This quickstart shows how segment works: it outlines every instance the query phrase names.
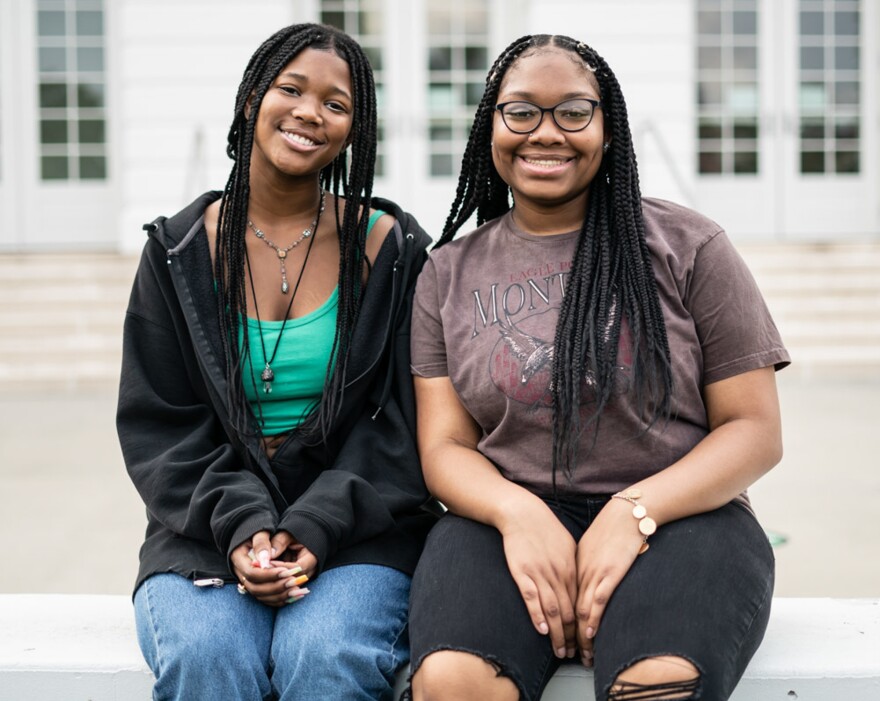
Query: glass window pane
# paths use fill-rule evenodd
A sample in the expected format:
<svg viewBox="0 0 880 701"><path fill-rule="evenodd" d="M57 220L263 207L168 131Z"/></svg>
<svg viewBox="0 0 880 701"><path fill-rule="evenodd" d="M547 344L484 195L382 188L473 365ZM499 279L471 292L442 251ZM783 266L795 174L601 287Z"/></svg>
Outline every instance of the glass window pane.
<svg viewBox="0 0 880 701"><path fill-rule="evenodd" d="M834 52L835 58L835 68L839 70L858 70L859 66L859 51L858 47L836 47Z"/></svg>
<svg viewBox="0 0 880 701"><path fill-rule="evenodd" d="M835 155L835 164L837 173L856 173L860 172L860 153L853 151L838 151Z"/></svg>
<svg viewBox="0 0 880 701"><path fill-rule="evenodd" d="M838 117L835 124L835 135L837 139L856 139L860 138L860 123L858 117Z"/></svg>
<svg viewBox="0 0 880 701"><path fill-rule="evenodd" d="M835 89L835 101L837 105L859 105L859 100L860 85L858 82L844 81L836 82Z"/></svg>
<svg viewBox="0 0 880 701"><path fill-rule="evenodd" d="M41 120L40 125L40 130L41 136L40 140L42 144L60 144L68 142L68 123L64 120Z"/></svg>
<svg viewBox="0 0 880 701"><path fill-rule="evenodd" d="M741 83L730 86L728 93L728 105L733 112L740 114L752 114L758 112L758 90L756 84L748 83Z"/></svg>
<svg viewBox="0 0 880 701"><path fill-rule="evenodd" d="M379 120L381 123L381 113L384 107L385 103L385 87L380 83L375 86L377 110L380 114Z"/></svg>
<svg viewBox="0 0 880 701"><path fill-rule="evenodd" d="M63 180L68 178L68 158L65 156L43 156L41 159L41 178L44 180Z"/></svg>
<svg viewBox="0 0 880 701"><path fill-rule="evenodd" d="M104 67L103 47L82 47L77 49L77 69L80 71L103 71Z"/></svg>
<svg viewBox="0 0 880 701"><path fill-rule="evenodd" d="M79 160L80 178L85 179L106 179L106 158L102 156L81 156Z"/></svg>
<svg viewBox="0 0 880 701"><path fill-rule="evenodd" d="M834 18L834 31L837 36L851 36L859 34L859 12L854 12L840 11L835 13Z"/></svg>
<svg viewBox="0 0 880 701"><path fill-rule="evenodd" d="M743 35L752 35L756 34L757 28L757 13L753 11L733 11L733 30L734 34Z"/></svg>
<svg viewBox="0 0 880 701"><path fill-rule="evenodd" d="M721 83L713 81L706 81L698 83L698 103L701 105L720 105L722 101L722 88Z"/></svg>
<svg viewBox="0 0 880 701"><path fill-rule="evenodd" d="M698 69L715 70L721 69L722 65L721 58L721 49L717 47L700 47L698 50Z"/></svg>
<svg viewBox="0 0 880 701"><path fill-rule="evenodd" d="M452 121L432 121L429 130L429 137L431 141L446 140L451 140L453 136Z"/></svg>
<svg viewBox="0 0 880 701"><path fill-rule="evenodd" d="M741 139L754 140L758 138L758 124L756 120L738 120L734 122L733 131L733 135L735 139Z"/></svg>
<svg viewBox="0 0 880 701"><path fill-rule="evenodd" d="M41 36L63 36L66 30L65 13L63 10L55 11L42 10L38 12L38 34Z"/></svg>
<svg viewBox="0 0 880 701"><path fill-rule="evenodd" d="M746 47L734 47L734 68L738 70L757 69L757 48L752 46Z"/></svg>
<svg viewBox="0 0 880 701"><path fill-rule="evenodd" d="M103 26L103 13L100 11L78 11L76 14L77 34L80 36L102 37L104 33Z"/></svg>
<svg viewBox="0 0 880 701"><path fill-rule="evenodd" d="M827 101L825 84L821 83L803 82L800 86L800 106L802 111L807 112L824 112Z"/></svg>
<svg viewBox="0 0 880 701"><path fill-rule="evenodd" d="M465 68L469 70L487 71L488 67L488 56L486 47L465 47Z"/></svg>
<svg viewBox="0 0 880 701"><path fill-rule="evenodd" d="M699 156L699 169L701 174L718 174L722 173L722 154L719 152L701 152Z"/></svg>
<svg viewBox="0 0 880 701"><path fill-rule="evenodd" d="M370 10L367 11L362 11L358 13L358 33L368 35L382 35L382 19L380 13Z"/></svg>
<svg viewBox="0 0 880 701"><path fill-rule="evenodd" d="M825 120L821 118L805 118L801 120L801 126L800 133L802 138L807 139L822 139L825 135Z"/></svg>
<svg viewBox="0 0 880 701"><path fill-rule="evenodd" d="M380 48L374 47L364 47L364 51L367 56L371 66L374 71L380 71L383 69L382 56L382 52Z"/></svg>
<svg viewBox="0 0 880 701"><path fill-rule="evenodd" d="M63 83L41 83L39 87L39 92L40 96L39 103L41 108L62 108L67 106L67 85Z"/></svg>
<svg viewBox="0 0 880 701"><path fill-rule="evenodd" d="M699 125L698 134L700 139L720 139L722 136L722 129L720 121L711 120L706 118L701 118Z"/></svg>
<svg viewBox="0 0 880 701"><path fill-rule="evenodd" d="M450 70L452 67L452 49L449 47L431 47L429 50L429 70Z"/></svg>
<svg viewBox="0 0 880 701"><path fill-rule="evenodd" d="M449 176L453 175L453 157L449 154L432 154L430 164L430 174L433 176Z"/></svg>
<svg viewBox="0 0 880 701"><path fill-rule="evenodd" d="M81 120L79 123L79 143L105 143L105 124L104 120Z"/></svg>
<svg viewBox="0 0 880 701"><path fill-rule="evenodd" d="M343 12L327 11L321 11L321 22L341 30L345 31L345 16Z"/></svg>
<svg viewBox="0 0 880 701"><path fill-rule="evenodd" d="M466 83L466 104L472 106L478 105L481 101L484 90L484 83Z"/></svg>
<svg viewBox="0 0 880 701"><path fill-rule="evenodd" d="M822 152L801 152L801 173L825 173L825 154Z"/></svg>
<svg viewBox="0 0 880 701"><path fill-rule="evenodd" d="M736 152L734 155L734 173L743 174L754 174L758 172L758 155L756 152L748 151L746 152Z"/></svg>
<svg viewBox="0 0 880 701"><path fill-rule="evenodd" d="M820 70L824 68L825 64L823 47L816 47L802 46L800 52L801 70Z"/></svg>
<svg viewBox="0 0 880 701"><path fill-rule="evenodd" d="M722 20L720 11L706 10L697 12L697 25L699 34L710 35L717 35L721 33Z"/></svg>
<svg viewBox="0 0 880 701"><path fill-rule="evenodd" d="M39 49L39 70L42 72L62 72L67 69L66 52L65 48L55 47L43 47Z"/></svg>
<svg viewBox="0 0 880 701"><path fill-rule="evenodd" d="M800 13L800 33L807 36L822 35L824 32L824 14L821 12L804 11Z"/></svg>
<svg viewBox="0 0 880 701"><path fill-rule="evenodd" d="M448 84L432 83L429 86L429 105L432 110L451 110L454 105L454 94L452 85Z"/></svg>
<svg viewBox="0 0 880 701"><path fill-rule="evenodd" d="M104 85L96 83L80 83L77 87L77 97L79 107L85 107L92 108L104 106Z"/></svg>

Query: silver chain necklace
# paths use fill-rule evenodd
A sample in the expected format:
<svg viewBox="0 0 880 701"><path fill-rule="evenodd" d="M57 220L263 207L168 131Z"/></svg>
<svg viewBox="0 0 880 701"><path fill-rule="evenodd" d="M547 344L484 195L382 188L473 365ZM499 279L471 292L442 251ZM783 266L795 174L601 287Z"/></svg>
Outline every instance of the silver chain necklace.
<svg viewBox="0 0 880 701"><path fill-rule="evenodd" d="M315 233L320 216L324 210L325 200L325 192L321 188L318 210L310 226L302 232L298 238L286 247L282 248L266 237L265 233L259 228L249 219L247 221L248 226L252 229L256 236L261 240L269 247L274 250L280 262L281 274L282 279L281 286L281 290L282 294L287 294L289 290L289 285L287 277L286 262L287 254L305 240L310 237Z"/></svg>

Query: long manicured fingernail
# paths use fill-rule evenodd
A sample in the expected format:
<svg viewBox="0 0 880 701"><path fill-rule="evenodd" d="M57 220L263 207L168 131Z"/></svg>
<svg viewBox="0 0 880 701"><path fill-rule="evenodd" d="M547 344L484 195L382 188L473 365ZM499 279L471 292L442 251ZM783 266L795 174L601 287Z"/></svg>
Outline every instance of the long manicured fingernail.
<svg viewBox="0 0 880 701"><path fill-rule="evenodd" d="M588 627L586 630L586 637L589 638L593 638L595 635L595 631L592 627Z"/></svg>
<svg viewBox="0 0 880 701"><path fill-rule="evenodd" d="M538 627L540 633L545 635L548 634L549 630L548 624L545 622L541 622Z"/></svg>
<svg viewBox="0 0 880 701"><path fill-rule="evenodd" d="M302 589L300 593L288 598L286 603L290 604L298 601L305 597L310 591L306 589Z"/></svg>
<svg viewBox="0 0 880 701"><path fill-rule="evenodd" d="M298 566L291 568L286 568L278 574L279 578L285 578L293 576L302 573L302 568Z"/></svg>
<svg viewBox="0 0 880 701"><path fill-rule="evenodd" d="M285 584L286 587L291 587L298 586L305 583L309 581L308 575L302 575L295 578L288 580Z"/></svg>
<svg viewBox="0 0 880 701"><path fill-rule="evenodd" d="M261 550L258 554L258 559L261 568L265 569L270 568L270 555L268 550Z"/></svg>

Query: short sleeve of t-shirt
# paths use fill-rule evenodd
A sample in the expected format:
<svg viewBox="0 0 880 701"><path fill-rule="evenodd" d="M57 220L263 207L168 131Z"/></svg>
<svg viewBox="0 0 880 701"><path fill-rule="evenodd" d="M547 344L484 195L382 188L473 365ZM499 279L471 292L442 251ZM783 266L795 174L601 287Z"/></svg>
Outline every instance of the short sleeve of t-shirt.
<svg viewBox="0 0 880 701"><path fill-rule="evenodd" d="M788 359L777 330L753 276L725 233L720 231L696 251L691 281L685 302L694 318L703 358L703 383L707 384L731 377L754 369L773 365L778 370L788 364Z"/></svg>

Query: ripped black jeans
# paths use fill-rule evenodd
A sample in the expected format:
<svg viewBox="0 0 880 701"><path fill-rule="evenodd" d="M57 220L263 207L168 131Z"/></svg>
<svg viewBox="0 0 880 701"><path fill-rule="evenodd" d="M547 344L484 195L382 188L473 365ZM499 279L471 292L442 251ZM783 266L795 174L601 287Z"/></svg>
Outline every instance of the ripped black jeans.
<svg viewBox="0 0 880 701"><path fill-rule="evenodd" d="M737 502L722 508L665 525L650 538L651 548L640 556L612 596L598 630L594 648L595 693L597 701L683 699L722 701L730 696L764 635L770 613L774 576L774 556L766 536L751 511ZM432 530L412 583L409 620L413 672L430 652L442 650L468 651L487 660L518 686L522 701L536 700L562 662L555 657L548 637L537 634L506 564L500 534L492 528L448 513ZM611 690L619 673L644 658L675 655L693 663L700 675L691 685L679 684L667 688L630 685ZM583 497L560 502L546 501L577 541L609 497Z"/></svg>

